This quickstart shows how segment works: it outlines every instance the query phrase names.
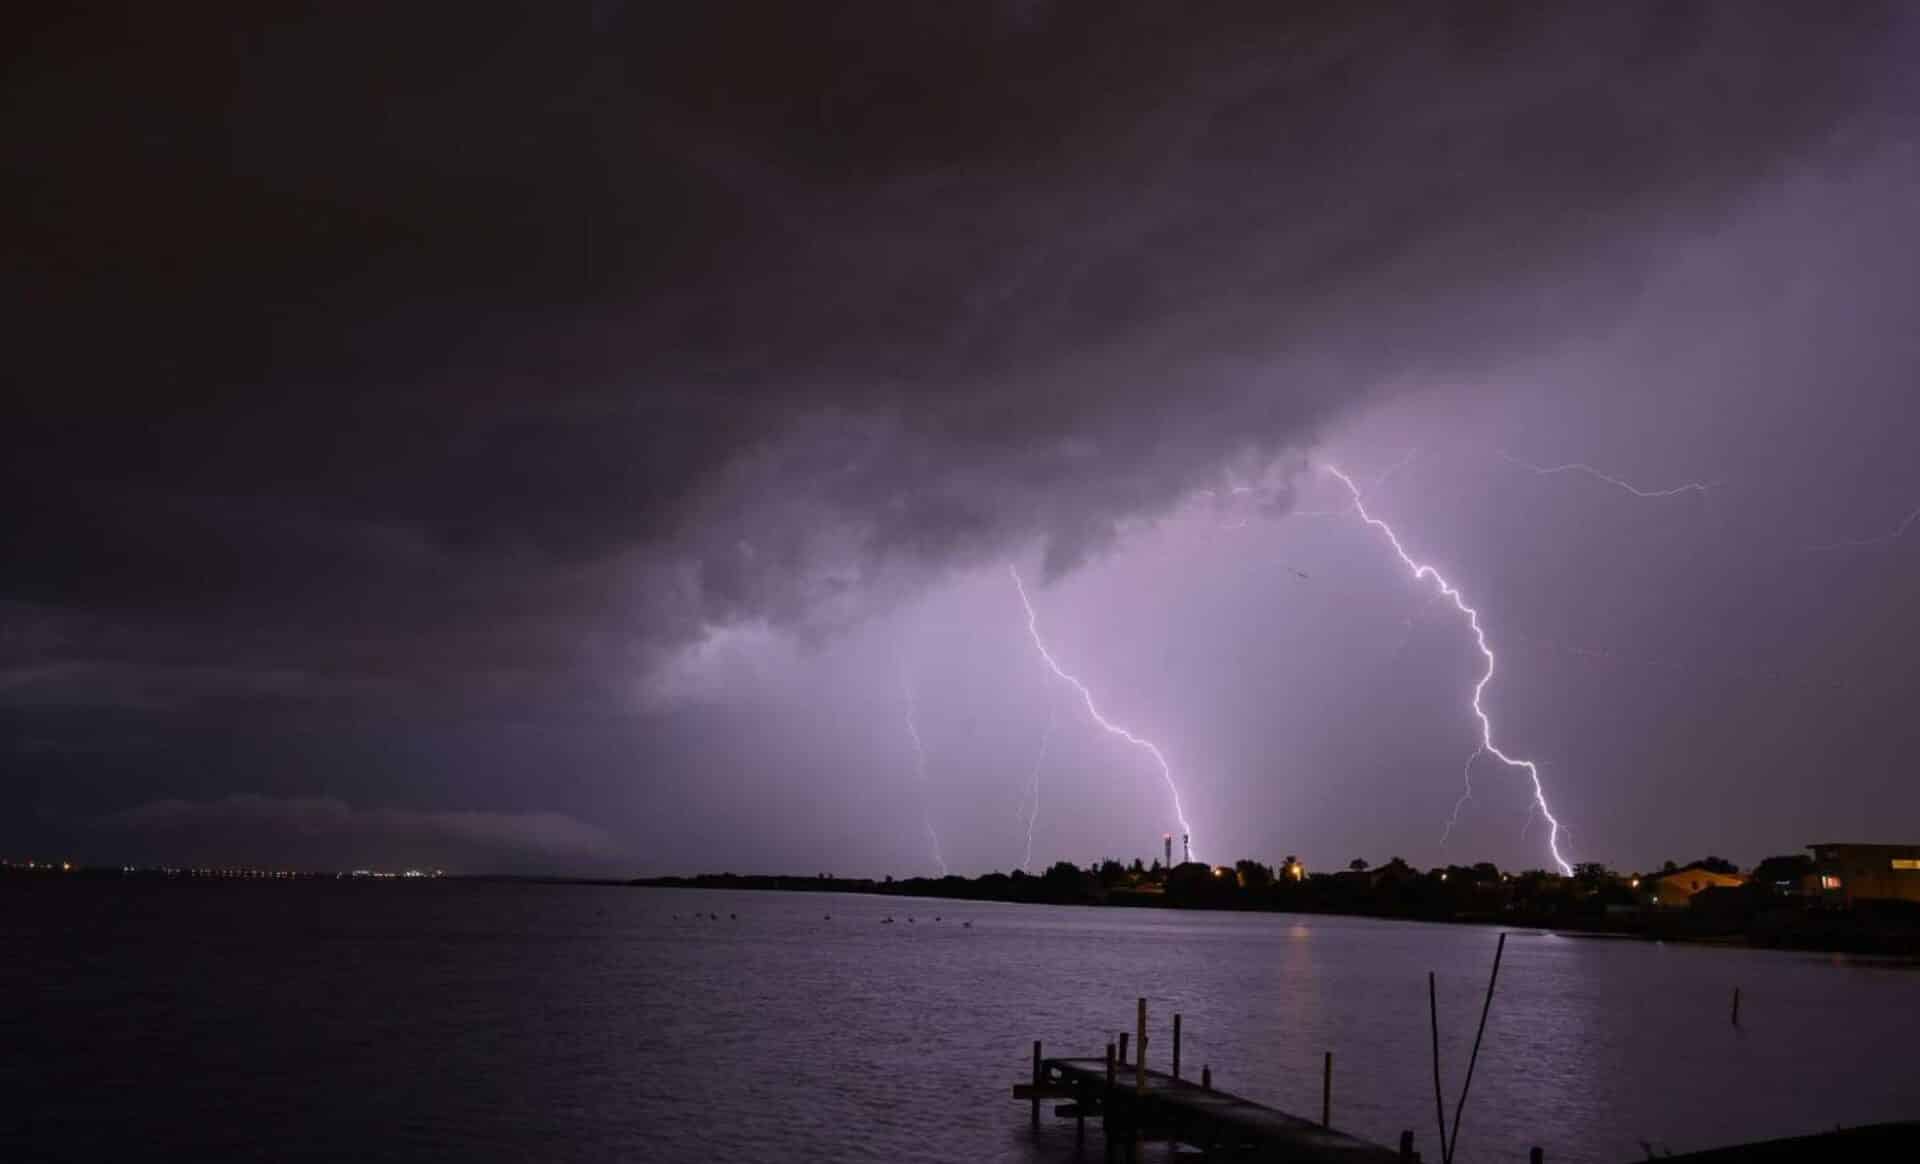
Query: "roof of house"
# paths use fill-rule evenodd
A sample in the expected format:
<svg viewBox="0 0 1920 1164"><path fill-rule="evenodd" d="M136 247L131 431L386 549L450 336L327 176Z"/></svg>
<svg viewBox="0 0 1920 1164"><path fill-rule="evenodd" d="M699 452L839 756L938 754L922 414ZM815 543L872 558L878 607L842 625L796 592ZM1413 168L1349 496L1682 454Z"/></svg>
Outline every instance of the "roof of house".
<svg viewBox="0 0 1920 1164"><path fill-rule="evenodd" d="M1745 884L1747 879L1744 875L1720 873L1697 867L1689 867L1667 872L1659 872L1642 875L1641 880L1643 887L1649 882L1662 882L1677 879L1706 883L1697 887L1703 889L1710 885L1719 886L1735 886Z"/></svg>

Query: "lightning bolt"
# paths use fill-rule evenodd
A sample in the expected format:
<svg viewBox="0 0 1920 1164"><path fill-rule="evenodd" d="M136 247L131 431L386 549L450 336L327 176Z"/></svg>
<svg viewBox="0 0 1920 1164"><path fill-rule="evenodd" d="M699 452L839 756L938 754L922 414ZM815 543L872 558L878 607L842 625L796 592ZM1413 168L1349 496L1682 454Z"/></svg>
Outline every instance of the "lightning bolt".
<svg viewBox="0 0 1920 1164"><path fill-rule="evenodd" d="M1920 519L1920 507L1910 512L1895 526L1886 533L1866 538L1845 540L1809 546L1803 549L1802 553L1812 553L1854 548L1860 548L1890 543L1899 539Z"/></svg>
<svg viewBox="0 0 1920 1164"><path fill-rule="evenodd" d="M942 854L939 839L931 820L927 791L928 779L927 756L917 724L917 702L912 684L903 665L900 674L906 710L906 724L915 754L916 778L920 788L923 825L928 838L933 859L943 878L949 873Z"/></svg>
<svg viewBox="0 0 1920 1164"><path fill-rule="evenodd" d="M1553 466L1541 466L1515 457L1502 450L1497 454L1510 463L1539 475L1546 476L1572 472L1583 474L1643 499L1665 498L1695 491L1704 498L1710 490L1718 486L1719 482L1686 482L1668 489L1651 490L1643 489L1623 479L1610 475L1584 463L1570 463Z"/></svg>
<svg viewBox="0 0 1920 1164"><path fill-rule="evenodd" d="M1039 805L1041 772L1046 758L1057 715L1057 704L1049 700L1049 712L1047 722L1041 737L1039 750L1034 763L1030 779L1030 797L1026 823L1026 841L1025 854L1020 866L1023 871L1029 871L1033 842L1033 833Z"/></svg>
<svg viewBox="0 0 1920 1164"><path fill-rule="evenodd" d="M1457 826L1460 813L1465 805L1472 797L1472 789L1471 774L1474 764L1485 751L1484 747L1477 747L1467 759L1463 767L1463 792L1456 802L1447 824L1443 830L1441 841L1443 847L1447 844L1451 831ZM1530 804L1529 817L1532 810Z"/></svg>
<svg viewBox="0 0 1920 1164"><path fill-rule="evenodd" d="M1526 771L1531 780L1536 804L1550 827L1548 843L1555 862L1567 876L1572 876L1572 867L1559 852L1557 842L1561 826L1548 807L1536 762L1508 755L1494 743L1492 723L1481 699L1496 670L1496 658L1488 643L1476 609L1466 603L1460 591L1433 567L1417 561L1410 556L1389 524L1369 513L1354 480L1335 466L1323 465L1325 469L1345 486L1352 498L1354 510L1365 524L1380 531L1395 553L1417 580L1431 581L1467 620L1478 649L1485 661L1485 669L1473 688L1470 707L1480 726L1479 750L1495 757L1507 766Z"/></svg>
<svg viewBox="0 0 1920 1164"><path fill-rule="evenodd" d="M1418 447L1412 447L1397 461L1379 474L1373 479L1372 486L1377 488L1383 485L1392 477L1407 467L1416 459L1420 451Z"/></svg>
<svg viewBox="0 0 1920 1164"><path fill-rule="evenodd" d="M1174 812L1184 834L1191 838L1192 830L1185 816L1179 791L1169 763L1159 747L1150 741L1105 718L1099 710L1089 689L1078 679L1062 668L1047 647L1039 632L1036 613L1017 568L1009 563L1008 569L1026 613L1028 630L1035 646L1046 666L1060 679L1071 685L1079 694L1091 718L1104 730L1149 753L1157 765L1172 797Z"/></svg>

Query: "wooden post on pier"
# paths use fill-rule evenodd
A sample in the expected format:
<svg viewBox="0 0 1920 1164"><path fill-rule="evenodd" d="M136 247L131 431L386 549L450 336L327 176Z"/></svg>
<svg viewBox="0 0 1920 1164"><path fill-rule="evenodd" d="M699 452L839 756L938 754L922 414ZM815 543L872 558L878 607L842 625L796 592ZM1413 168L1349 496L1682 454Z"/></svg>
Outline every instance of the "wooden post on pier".
<svg viewBox="0 0 1920 1164"><path fill-rule="evenodd" d="M1128 1061L1128 1052L1130 1033L1123 1031L1118 1034L1118 1061L1123 1067Z"/></svg>
<svg viewBox="0 0 1920 1164"><path fill-rule="evenodd" d="M1409 1130L1403 1130L1400 1135L1399 1142L1399 1154L1402 1161L1410 1161L1414 1159L1413 1144L1413 1132Z"/></svg>
<svg viewBox="0 0 1920 1164"><path fill-rule="evenodd" d="M1328 1050L1325 1054L1323 1070L1323 1082L1322 1127L1330 1127L1330 1106L1331 1078L1333 1059L1332 1051Z"/></svg>
<svg viewBox="0 0 1920 1164"><path fill-rule="evenodd" d="M1739 1016L1741 996L1740 988L1736 986L1733 991L1732 997L1731 1020L1732 1025L1739 1026Z"/></svg>
<svg viewBox="0 0 1920 1164"><path fill-rule="evenodd" d="M1116 1050L1114 1041L1109 1041L1106 1047L1105 1076L1105 1090L1102 1100L1102 1120L1104 1147L1104 1159L1111 1162L1114 1154L1114 1135L1116 1068Z"/></svg>
<svg viewBox="0 0 1920 1164"><path fill-rule="evenodd" d="M1173 1017L1173 1026L1171 1060L1171 1076L1178 1081L1181 1075L1181 1058L1182 1016L1177 1012Z"/></svg>
<svg viewBox="0 0 1920 1164"><path fill-rule="evenodd" d="M1055 1110L1056 1117L1076 1119L1075 1146L1083 1153L1088 1118L1100 1121L1107 1164L1128 1160L1138 1164L1147 1141L1166 1141L1173 1150L1185 1144L1214 1154L1209 1158L1256 1159L1337 1159L1363 1164L1400 1159L1418 1164L1419 1156L1411 1152L1411 1133L1403 1141L1408 1150L1399 1154L1305 1119L1215 1091L1211 1065L1203 1064L1197 1086L1144 1067L1152 1040L1135 1044L1137 1055L1131 1066L1119 1062L1117 1033L1106 1042L1104 1057L1060 1057L1057 1046L1049 1058L1046 1045L1035 1041L1033 1073L1011 1086L1012 1098L1023 1102L1071 1101ZM1330 1120L1330 1085L1323 1092L1322 1120ZM1120 1072L1130 1069L1133 1077L1123 1085Z"/></svg>
<svg viewBox="0 0 1920 1164"><path fill-rule="evenodd" d="M1044 1082L1042 1060L1042 1044L1040 1040L1034 1040L1032 1048L1032 1083L1034 1090L1034 1096L1031 1103L1031 1126L1036 1133L1040 1127L1040 1112L1041 1106L1040 1089Z"/></svg>
<svg viewBox="0 0 1920 1164"><path fill-rule="evenodd" d="M1146 1050L1148 1038L1147 1029L1147 1003L1145 998L1138 998L1137 1003L1137 1047L1135 1059L1136 1069L1136 1095L1144 1095L1146 1083Z"/></svg>
<svg viewBox="0 0 1920 1164"><path fill-rule="evenodd" d="M1146 1084L1146 1062L1148 1041L1146 1000L1143 996L1137 1000L1135 1054L1135 1095L1137 1100L1144 1100ZM1129 1131L1130 1159L1136 1163L1140 1160L1144 1122L1141 1112L1144 1104L1136 1103Z"/></svg>
<svg viewBox="0 0 1920 1164"><path fill-rule="evenodd" d="M1529 1158L1529 1164L1543 1164L1544 1156L1543 1150L1539 1146L1535 1146L1530 1149Z"/></svg>

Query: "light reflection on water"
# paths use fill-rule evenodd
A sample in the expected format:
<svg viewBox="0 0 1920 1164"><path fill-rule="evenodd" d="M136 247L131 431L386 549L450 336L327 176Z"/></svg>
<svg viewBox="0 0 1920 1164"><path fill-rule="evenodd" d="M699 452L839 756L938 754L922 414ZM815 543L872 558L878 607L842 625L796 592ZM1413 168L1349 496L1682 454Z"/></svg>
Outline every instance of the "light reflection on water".
<svg viewBox="0 0 1920 1164"><path fill-rule="evenodd" d="M1308 1116L1319 1112L1321 1053L1334 1051L1334 1125L1390 1146L1405 1127L1434 1160L1425 972L1438 972L1449 1116L1473 1034L1496 931L1346 918L1025 907L909 899L442 883L416 886L65 886L12 892L0 920L0 989L16 1001L0 1019L0 1086L24 1101L0 1128L0 1158L152 1160L187 1155L288 1159L1065 1161L1074 1158L1071 1123L1050 1121L1037 1141L1007 1088L1026 1077L1034 1037L1052 1054L1099 1054L1145 993L1153 1014L1152 1064L1166 1066L1170 1014L1183 1013L1185 1069L1212 1065L1217 1086ZM1460 1142L1462 1161L1521 1160L1535 1143L1555 1162L1639 1159L1642 1141L1674 1151L1920 1114L1920 971L1826 956L1575 939L1521 930L1511 936ZM1733 986L1743 988L1741 1028L1727 1021Z"/></svg>

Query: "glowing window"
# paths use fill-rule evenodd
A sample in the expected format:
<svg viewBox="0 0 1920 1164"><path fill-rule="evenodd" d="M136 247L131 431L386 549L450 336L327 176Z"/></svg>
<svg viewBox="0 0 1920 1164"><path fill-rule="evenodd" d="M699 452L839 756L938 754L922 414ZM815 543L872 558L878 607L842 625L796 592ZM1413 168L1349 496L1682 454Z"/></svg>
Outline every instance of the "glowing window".
<svg viewBox="0 0 1920 1164"><path fill-rule="evenodd" d="M1920 859L1913 859L1893 858L1890 866L1895 870L1905 870L1909 871L1920 870Z"/></svg>
<svg viewBox="0 0 1920 1164"><path fill-rule="evenodd" d="M1842 884L1841 879L1836 876L1828 874L1823 874L1820 880L1821 888L1827 890L1836 890L1841 888Z"/></svg>

